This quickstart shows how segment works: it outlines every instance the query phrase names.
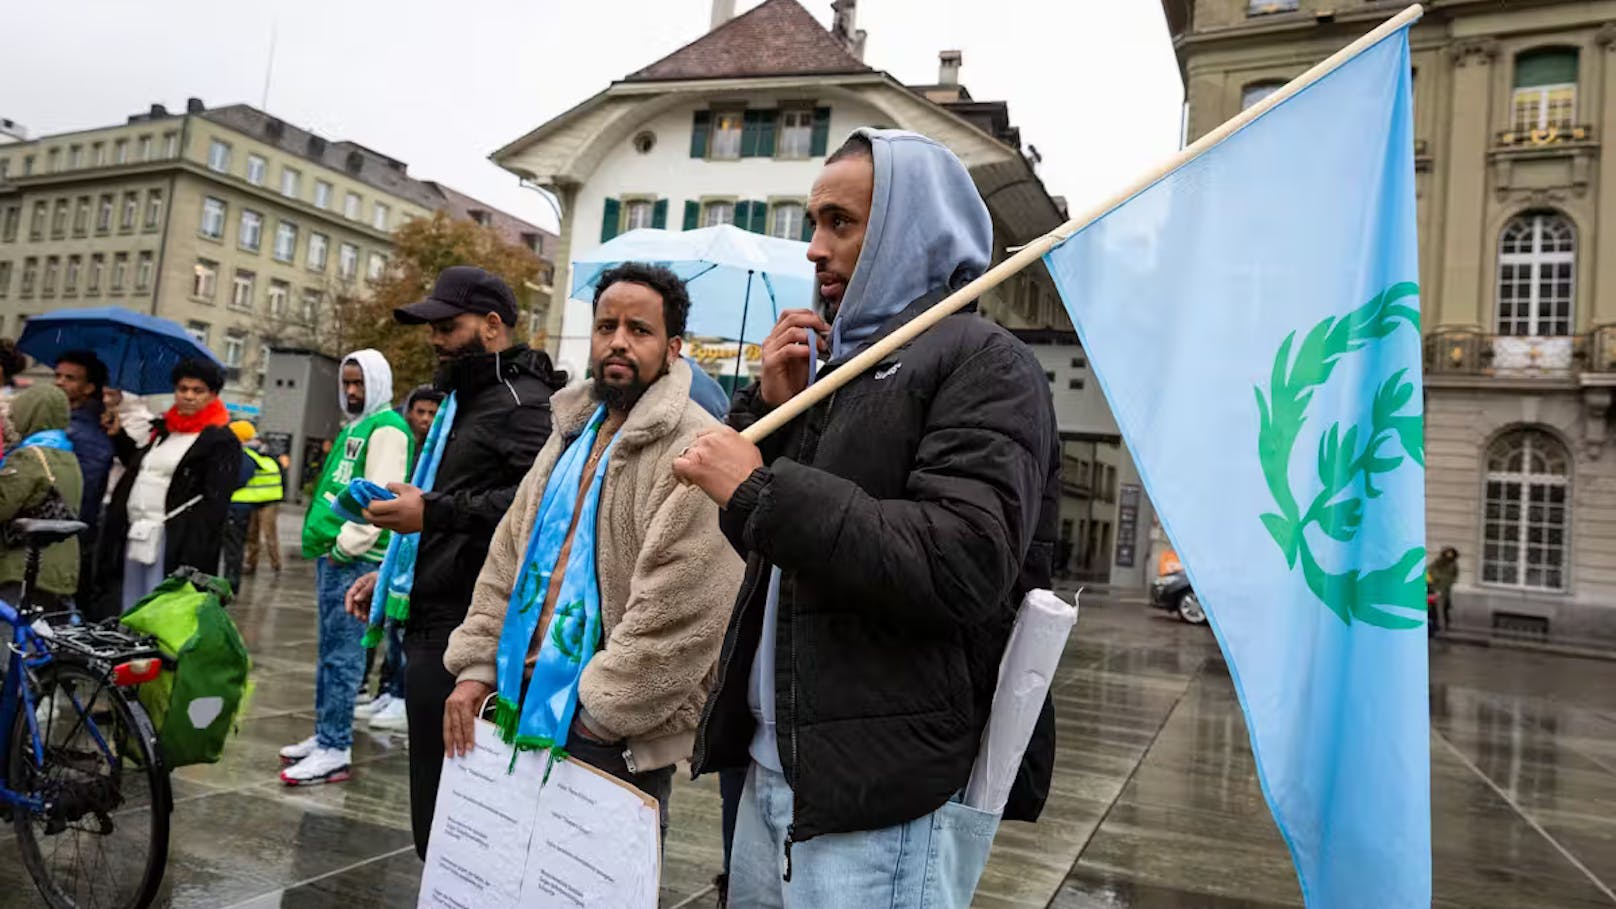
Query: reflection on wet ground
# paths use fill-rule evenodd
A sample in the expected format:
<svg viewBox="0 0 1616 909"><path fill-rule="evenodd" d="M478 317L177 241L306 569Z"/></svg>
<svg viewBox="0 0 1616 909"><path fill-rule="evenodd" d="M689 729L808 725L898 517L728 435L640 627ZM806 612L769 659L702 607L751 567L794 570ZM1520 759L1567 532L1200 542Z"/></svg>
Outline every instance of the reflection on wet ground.
<svg viewBox="0 0 1616 909"><path fill-rule="evenodd" d="M1041 823L1003 826L975 905L1080 909L1271 909L1302 906L1289 858L1262 800L1242 718L1226 668L1209 633L1153 613L1137 601L1089 601L1056 679L1059 751L1050 800ZM406 751L401 736L358 732L354 779L346 784L288 790L277 781L276 749L311 733L315 623L311 567L293 558L284 573L249 578L233 612L255 657L256 694L240 735L219 764L178 770L171 863L159 907L308 909L415 906L420 865L410 845ZM1431 688L1436 907L1612 907L1616 872L1616 664L1440 644L1433 647ZM676 786L662 888L663 906L712 906L711 880L721 863L717 782L706 778ZM18 861L0 859L0 892L5 906L43 907Z"/></svg>

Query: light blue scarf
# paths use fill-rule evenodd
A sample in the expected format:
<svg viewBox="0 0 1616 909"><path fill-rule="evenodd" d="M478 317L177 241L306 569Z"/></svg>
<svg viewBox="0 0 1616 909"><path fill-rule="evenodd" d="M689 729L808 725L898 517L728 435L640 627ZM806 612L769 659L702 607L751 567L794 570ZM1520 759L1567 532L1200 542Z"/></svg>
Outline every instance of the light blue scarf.
<svg viewBox="0 0 1616 909"><path fill-rule="evenodd" d="M563 750L576 708L580 678L602 635L596 560L596 518L604 474L617 438L613 439L597 463L585 496L578 495L583 471L607 412L603 404L595 412L584 431L569 445L550 473L520 570L509 601L497 653L497 697L495 721L504 741L521 750ZM536 632L543 604L568 533L576 525L554 610L541 642L532 674L524 693L525 664Z"/></svg>
<svg viewBox="0 0 1616 909"><path fill-rule="evenodd" d="M369 622L363 641L365 647L374 647L382 640L386 619L402 621L408 619L420 533L400 534L395 532L391 537L380 568L371 606ZM424 492L432 490L454 420L457 407L456 396L452 392L442 404L430 429L412 475L412 484Z"/></svg>
<svg viewBox="0 0 1616 909"><path fill-rule="evenodd" d="M33 433L17 443L13 450L18 450L30 447L45 447L70 452L74 450L73 444L65 431L58 429L51 429ZM4 463L5 458L0 456L0 464Z"/></svg>

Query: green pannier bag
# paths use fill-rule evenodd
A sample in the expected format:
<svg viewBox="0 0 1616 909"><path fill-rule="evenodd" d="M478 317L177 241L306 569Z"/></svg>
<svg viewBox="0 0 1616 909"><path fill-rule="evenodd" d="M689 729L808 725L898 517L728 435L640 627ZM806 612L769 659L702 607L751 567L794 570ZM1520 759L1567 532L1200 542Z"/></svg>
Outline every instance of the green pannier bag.
<svg viewBox="0 0 1616 909"><path fill-rule="evenodd" d="M234 597L226 581L184 567L167 578L120 619L123 625L135 632L156 638L162 652L173 660L173 668L164 670L157 680L138 687L138 697L156 728L166 766L170 768L218 761L228 737L234 731L247 698L250 662L243 639L224 607Z"/></svg>

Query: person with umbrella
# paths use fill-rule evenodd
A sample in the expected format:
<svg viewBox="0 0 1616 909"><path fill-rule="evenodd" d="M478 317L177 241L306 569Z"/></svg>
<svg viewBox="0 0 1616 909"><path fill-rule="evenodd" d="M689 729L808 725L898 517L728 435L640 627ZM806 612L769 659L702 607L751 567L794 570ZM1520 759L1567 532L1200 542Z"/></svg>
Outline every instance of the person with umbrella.
<svg viewBox="0 0 1616 909"><path fill-rule="evenodd" d="M221 528L225 523L231 495L238 485L242 449L236 436L228 429L229 415L218 396L225 382L224 370L210 358L195 358L183 361L171 370L174 405L156 421L151 443L143 448L125 432L115 414L107 421L118 459L126 467L106 511L98 552L98 574L102 590L95 607L87 611L97 620L126 610L182 564L211 574L220 562Z"/></svg>

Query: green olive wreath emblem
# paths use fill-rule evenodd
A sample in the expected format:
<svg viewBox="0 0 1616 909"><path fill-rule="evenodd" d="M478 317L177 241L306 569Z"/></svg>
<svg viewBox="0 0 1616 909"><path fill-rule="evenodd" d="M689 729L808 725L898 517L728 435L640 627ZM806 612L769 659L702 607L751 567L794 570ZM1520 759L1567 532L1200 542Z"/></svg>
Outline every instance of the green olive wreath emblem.
<svg viewBox="0 0 1616 909"><path fill-rule="evenodd" d="M557 606L551 621L551 640L566 660L573 662L578 661L585 652L592 652L594 641L589 639L586 608L583 600L579 599L566 604Z"/></svg>
<svg viewBox="0 0 1616 909"><path fill-rule="evenodd" d="M1260 418L1258 445L1262 472L1278 511L1263 514L1260 518L1293 570L1299 561L1309 590L1349 627L1355 620L1377 627L1402 630L1424 627L1424 620L1381 608L1388 605L1423 612L1425 608L1424 547L1411 548L1392 565L1367 571L1330 572L1318 563L1304 533L1312 525L1337 542L1351 542L1362 527L1365 500L1353 492L1360 478L1364 498L1375 499L1383 495L1374 478L1399 469L1406 456L1423 469L1423 421L1419 402L1407 413L1415 389L1401 369L1384 381L1375 392L1368 426L1350 426L1343 435L1340 423L1333 424L1320 438L1316 465L1321 486L1303 511L1290 483L1289 466L1314 390L1324 385L1342 357L1386 338L1404 325L1419 333L1419 311L1403 301L1418 294L1417 284L1403 281L1384 290L1365 305L1343 317L1328 316L1309 331L1292 357L1295 332L1286 337L1275 358L1267 396L1259 385L1255 390ZM1394 441L1403 453L1381 451L1383 446Z"/></svg>

